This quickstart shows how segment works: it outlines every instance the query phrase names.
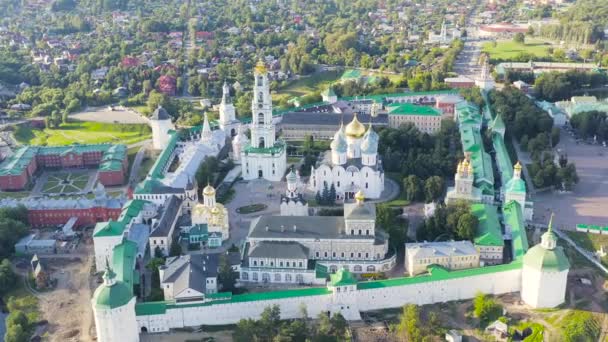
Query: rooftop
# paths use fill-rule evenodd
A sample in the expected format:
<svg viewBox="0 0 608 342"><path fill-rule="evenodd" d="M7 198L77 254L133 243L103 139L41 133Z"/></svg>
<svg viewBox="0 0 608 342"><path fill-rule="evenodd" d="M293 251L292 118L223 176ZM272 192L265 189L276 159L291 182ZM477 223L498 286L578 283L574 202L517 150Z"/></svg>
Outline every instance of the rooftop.
<svg viewBox="0 0 608 342"><path fill-rule="evenodd" d="M504 244L500 224L498 220L497 207L492 205L478 203L471 205L471 212L478 218L479 222L474 241L476 245L493 246L504 246Z"/></svg>

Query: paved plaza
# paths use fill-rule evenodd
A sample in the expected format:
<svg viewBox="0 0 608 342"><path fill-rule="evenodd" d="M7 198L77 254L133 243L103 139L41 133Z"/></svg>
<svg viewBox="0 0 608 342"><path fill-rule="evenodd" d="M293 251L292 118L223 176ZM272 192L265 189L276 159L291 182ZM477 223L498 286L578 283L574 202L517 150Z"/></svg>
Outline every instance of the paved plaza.
<svg viewBox="0 0 608 342"><path fill-rule="evenodd" d="M598 145L577 144L571 136L562 130L560 142L557 148L567 154L569 162L575 162L580 181L571 193L550 192L544 193L538 193L534 195L535 208L534 221L538 223L548 222L551 212L555 212L554 225L562 229L573 230L578 223L602 225L608 225L608 148Z"/></svg>

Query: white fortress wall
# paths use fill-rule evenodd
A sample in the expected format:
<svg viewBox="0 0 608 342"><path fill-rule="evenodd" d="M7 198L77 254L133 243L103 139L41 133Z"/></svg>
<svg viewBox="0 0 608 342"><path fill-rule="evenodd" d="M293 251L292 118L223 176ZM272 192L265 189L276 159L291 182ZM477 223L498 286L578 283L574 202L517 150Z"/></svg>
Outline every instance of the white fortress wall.
<svg viewBox="0 0 608 342"><path fill-rule="evenodd" d="M316 295L274 299L200 305L192 304L181 307L177 305L169 305L165 314L137 316L139 328L146 327L149 332L166 331L171 328L180 328L189 326L235 324L240 320L249 318L258 319L265 308L276 304L281 307L281 319L291 319L300 317L302 303L306 306L309 317L315 317L321 312L334 311L335 305L350 302L360 311L366 311L400 307L406 304L415 304L420 305L459 300L471 299L479 292L495 295L509 293L520 292L522 272L520 266L512 269L481 274L434 281L420 281L410 284L380 287L367 289L363 282L358 284L363 287L347 295L342 294L340 300L336 302L332 293L325 295Z"/></svg>

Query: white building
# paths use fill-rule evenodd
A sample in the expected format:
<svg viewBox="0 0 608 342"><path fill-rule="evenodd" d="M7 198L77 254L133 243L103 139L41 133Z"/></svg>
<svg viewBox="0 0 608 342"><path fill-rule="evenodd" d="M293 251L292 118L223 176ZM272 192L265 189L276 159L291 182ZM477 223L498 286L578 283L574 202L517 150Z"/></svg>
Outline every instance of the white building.
<svg viewBox="0 0 608 342"><path fill-rule="evenodd" d="M240 122L236 118L235 108L231 100L230 95L230 90L228 84L224 81L222 99L219 106L219 125L221 130L225 132L226 136L231 137L235 136L240 125Z"/></svg>
<svg viewBox="0 0 608 342"><path fill-rule="evenodd" d="M218 289L217 277L218 273L219 258L217 254L190 254L167 258L164 265L159 268L160 281L164 294L164 299L168 300L185 301L203 298L207 295L217 293Z"/></svg>
<svg viewBox="0 0 608 342"><path fill-rule="evenodd" d="M548 308L555 307L561 304L565 301L565 295L568 275L570 264L561 246L557 246L557 237L552 230L552 222L549 222L548 231L542 235L540 244L533 247L526 253L523 260L522 283L521 297L525 303L535 308Z"/></svg>
<svg viewBox="0 0 608 342"><path fill-rule="evenodd" d="M134 199L126 203L120 216L116 221L103 222L97 223L94 229L93 236L96 270L104 270L106 261L111 259L112 252L113 248L122 242L124 237L130 237L135 240L134 235L130 233L132 227L140 224L147 223L157 214L157 207L152 202ZM138 243L138 240L133 242Z"/></svg>
<svg viewBox="0 0 608 342"><path fill-rule="evenodd" d="M159 150L164 150L167 146L170 136L169 131L176 129L171 121L171 117L164 108L159 105L150 118L149 122L152 129L153 141L153 145L154 149Z"/></svg>
<svg viewBox="0 0 608 342"><path fill-rule="evenodd" d="M284 143L276 138L275 126L272 116L272 100L270 94L270 88L267 70L263 62L259 61L254 70L254 74L255 80L254 85L252 107L251 142L241 150L241 161L244 180L250 180L258 178L263 178L272 181L280 181L284 174L286 167L286 152Z"/></svg>
<svg viewBox="0 0 608 342"><path fill-rule="evenodd" d="M490 73L489 58L487 55L483 62L481 72L479 76L475 78L475 86L479 87L482 90L488 91L495 88L495 82Z"/></svg>
<svg viewBox="0 0 608 342"><path fill-rule="evenodd" d="M446 196L446 204L449 205L461 200L473 203L482 203L482 191L474 186L474 171L473 166L466 158L463 161L459 162L455 176L455 186L448 188Z"/></svg>
<svg viewBox="0 0 608 342"><path fill-rule="evenodd" d="M300 175L292 169L286 176L287 185L286 194L281 196L280 213L281 216L309 216L308 204L299 190L300 184Z"/></svg>
<svg viewBox="0 0 608 342"><path fill-rule="evenodd" d="M203 203L196 204L192 210L191 219L193 225L200 224L206 224L208 233L217 233L221 234L222 242L230 238L229 226L229 219L228 210L220 203L216 203L216 190L211 185L207 185L203 190Z"/></svg>
<svg viewBox="0 0 608 342"><path fill-rule="evenodd" d="M356 203L344 203L344 216L261 216L253 220L247 239L246 256L241 267L241 282L284 283L325 283L324 279L317 280L315 268L309 267L314 264L321 265L331 272L346 268L355 273L371 273L391 270L395 263L395 255L390 253L388 247L388 237L385 232L375 226L376 209L374 204L364 202L363 192L359 191L356 195Z"/></svg>
<svg viewBox="0 0 608 342"><path fill-rule="evenodd" d="M231 154L232 159L235 163L240 164L241 160L242 150L249 145L249 140L243 131L243 126L239 125L237 129L237 135L233 138L232 143L232 156Z"/></svg>
<svg viewBox="0 0 608 342"><path fill-rule="evenodd" d="M462 34L458 29L454 28L450 29L450 33L448 36L448 30L444 22L442 22L441 29L439 34L435 34L434 32L429 32L429 36L426 44L433 44L448 45L454 40L460 38Z"/></svg>
<svg viewBox="0 0 608 342"><path fill-rule="evenodd" d="M352 121L345 127L341 126L335 134L330 146L331 150L325 153L325 158L315 167L311 167L311 175L308 187L312 192L322 192L326 186L329 190L333 185L337 199L352 199L357 191L362 191L365 197L374 199L379 198L384 188L384 173L378 151L379 136L372 128L370 124L367 130L363 124L359 122L355 114Z"/></svg>
<svg viewBox="0 0 608 342"><path fill-rule="evenodd" d="M480 258L479 253L471 241L441 241L439 242L405 243L405 265L407 273L412 276L427 272L428 266L433 264L442 266L447 269L454 270L480 267Z"/></svg>

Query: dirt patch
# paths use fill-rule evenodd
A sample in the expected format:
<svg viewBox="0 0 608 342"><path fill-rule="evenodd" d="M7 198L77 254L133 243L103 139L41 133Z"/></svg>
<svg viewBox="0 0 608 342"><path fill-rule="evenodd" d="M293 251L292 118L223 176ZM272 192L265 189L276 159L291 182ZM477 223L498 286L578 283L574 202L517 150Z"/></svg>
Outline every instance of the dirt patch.
<svg viewBox="0 0 608 342"><path fill-rule="evenodd" d="M90 274L93 250L92 244L82 244L78 250L78 256L62 255L44 260L51 271L51 278L56 279L57 284L55 289L39 294L41 317L49 322L47 333L50 341L71 341L86 342L93 341L94 326L92 309L90 302L92 294L93 283Z"/></svg>

